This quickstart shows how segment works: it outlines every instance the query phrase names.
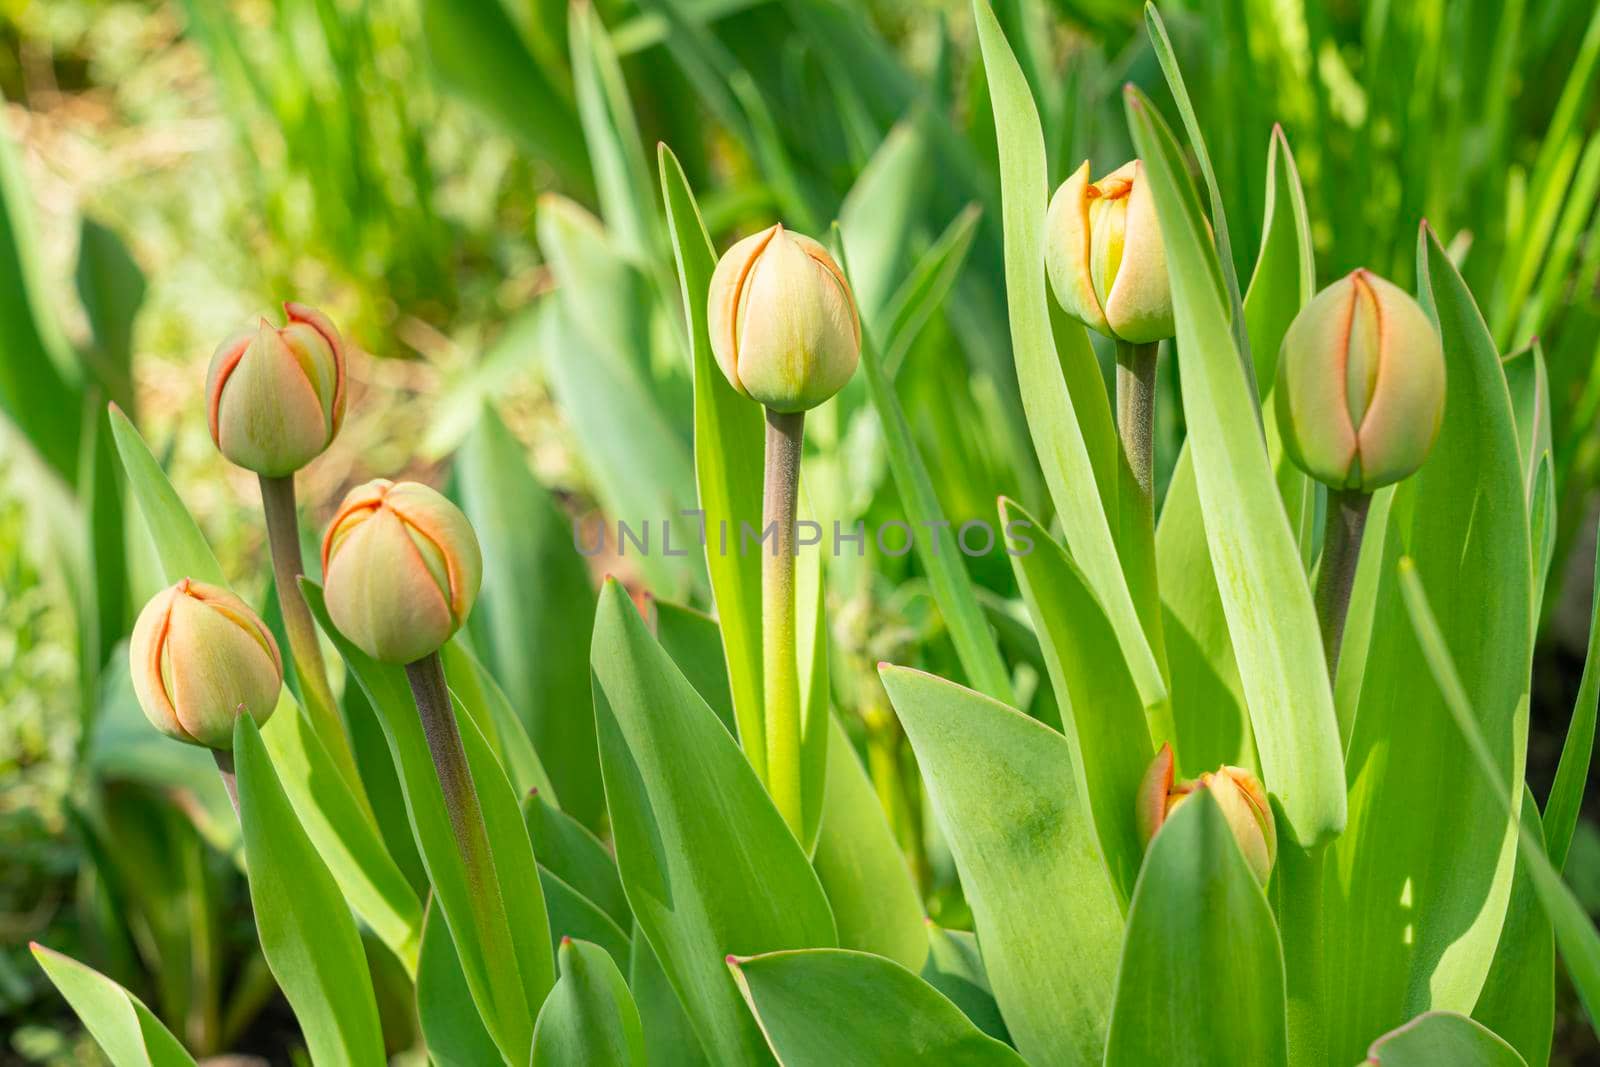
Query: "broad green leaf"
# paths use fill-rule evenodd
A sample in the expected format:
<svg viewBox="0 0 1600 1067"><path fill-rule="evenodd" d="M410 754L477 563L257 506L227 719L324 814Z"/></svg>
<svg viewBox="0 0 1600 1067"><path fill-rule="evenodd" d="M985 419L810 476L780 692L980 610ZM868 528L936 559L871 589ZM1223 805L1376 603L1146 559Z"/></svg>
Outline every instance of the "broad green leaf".
<svg viewBox="0 0 1600 1067"><path fill-rule="evenodd" d="M92 348L87 355L89 366L106 397L131 411L134 401L131 367L134 322L146 292L145 278L120 237L110 228L86 216L81 224L76 279L78 294L90 321L93 338Z"/></svg>
<svg viewBox="0 0 1600 1067"><path fill-rule="evenodd" d="M1102 863L1090 814L1068 784L1076 775L1069 743L1060 734L992 699L922 672L885 665L879 672L916 756L933 811L947 840L972 913L994 995L1018 1048L1030 1062L1044 1065L1100 1063L1124 921L1113 883Z"/></svg>
<svg viewBox="0 0 1600 1067"><path fill-rule="evenodd" d="M717 620L692 608L652 598L652 616L649 620L658 640L680 670L717 715L732 736L738 737L722 635Z"/></svg>
<svg viewBox="0 0 1600 1067"><path fill-rule="evenodd" d="M984 615L950 522L946 520L927 468L915 444L909 422L886 375L869 327L862 325L861 365L871 402L881 425L891 473L912 529L917 558L928 578L964 672L975 688L1002 701L1014 701L1009 675ZM852 268L847 256L841 256L847 276Z"/></svg>
<svg viewBox="0 0 1600 1067"><path fill-rule="evenodd" d="M1563 869L1579 817L1588 778L1596 728L1597 707L1600 703L1600 547L1597 547L1597 559L1591 603L1591 613L1584 669L1566 734L1555 778L1545 809L1543 825L1545 839L1551 861L1558 871Z"/></svg>
<svg viewBox="0 0 1600 1067"><path fill-rule="evenodd" d="M628 980L641 1017L650 1067L701 1067L707 1063L690 1021L641 928L636 925L633 934Z"/></svg>
<svg viewBox="0 0 1600 1067"><path fill-rule="evenodd" d="M551 84L502 5L495 0L426 0L422 7L422 38L443 87L456 93L515 138L538 159L547 162L580 191L590 184L590 171L581 131L571 103Z"/></svg>
<svg viewBox="0 0 1600 1067"><path fill-rule="evenodd" d="M646 1067L646 1048L639 1013L623 975L606 951L586 941L563 938L559 951L560 977L540 1012L534 1036L532 1067L588 1067L602 1064L617 1067Z"/></svg>
<svg viewBox="0 0 1600 1067"><path fill-rule="evenodd" d="M928 920L929 955L921 974L922 978L950 999L979 1029L997 1039L1010 1043L1010 1036L994 998L975 936L968 931L946 929Z"/></svg>
<svg viewBox="0 0 1600 1067"><path fill-rule="evenodd" d="M477 424L456 455L455 468L464 509L478 535L487 575L477 615L485 640L479 647L505 690L553 784L563 810L593 828L601 825L604 803L600 782L586 664L594 598L585 562L577 553L570 524L529 468L522 448L492 408L485 407Z"/></svg>
<svg viewBox="0 0 1600 1067"><path fill-rule="evenodd" d="M1144 851L1136 830L1133 799L1154 754L1146 716L1113 629L1081 570L1035 518L1010 501L1001 499L999 513L1004 528L1029 528L1031 545L1011 548L1011 561L1038 633L1072 756L1078 805L1092 816L1100 851L1122 900L1130 898Z"/></svg>
<svg viewBox="0 0 1600 1067"><path fill-rule="evenodd" d="M1525 1061L1508 1043L1476 1021L1454 1012L1436 1011L1424 1013L1373 1042L1367 1052L1367 1063L1380 1067L1441 1067L1446 1064L1479 1067L1524 1067Z"/></svg>
<svg viewBox="0 0 1600 1067"><path fill-rule="evenodd" d="M841 949L811 949L777 952L746 958L729 957L728 963L773 1052L786 1067L833 1067L844 1063L876 1065L934 1063L956 1067L1022 1067L1024 1061L1011 1048L979 1031L946 997L898 963L867 953Z"/></svg>
<svg viewBox="0 0 1600 1067"><path fill-rule="evenodd" d="M1555 949L1551 925L1540 903L1527 857L1519 853L1506 918L1493 961L1472 1017L1511 1044L1528 1063L1542 1066L1549 1062L1555 1018ZM1524 784L1520 819L1523 835L1543 850L1545 844L1536 801Z"/></svg>
<svg viewBox="0 0 1600 1067"><path fill-rule="evenodd" d="M373 661L342 636L328 618L320 587L302 578L302 591L315 618L343 656L351 676L367 695L382 724L402 786L414 837L474 1001L502 1055L516 1064L526 1060L538 1007L554 981L553 960L544 903L532 850L512 786L472 717L456 704L456 719L489 836L494 845L492 882L466 868L452 832L441 787L403 669Z"/></svg>
<svg viewBox="0 0 1600 1067"><path fill-rule="evenodd" d="M646 934L706 1049L720 1061L765 1062L764 1046L722 962L726 954L833 945L836 935L828 904L804 854L744 758L714 714L647 631L619 583L608 580L602 591L591 654L602 767L621 879L636 921Z"/></svg>
<svg viewBox="0 0 1600 1067"><path fill-rule="evenodd" d="M761 656L761 579L759 554L728 550L725 545L738 543L742 522L760 528L764 443L763 421L758 407L737 394L718 367L709 343L706 297L717 259L683 170L665 144L659 151L660 176L680 281L694 382L694 464L712 595L719 621L739 739L759 779L766 779Z"/></svg>
<svg viewBox="0 0 1600 1067"><path fill-rule="evenodd" d="M630 955L630 940L629 927L622 926L596 904L558 876L541 865L539 875L548 913L552 942L558 944L564 939L574 938L596 944L611 956L619 967L628 967Z"/></svg>
<svg viewBox="0 0 1600 1067"><path fill-rule="evenodd" d="M384 1045L371 980L356 924L338 886L299 823L279 780L252 716L240 715L235 723L233 756L236 760L240 818L255 924L265 958L290 1004L315 1063L385 1064Z"/></svg>
<svg viewBox="0 0 1600 1067"><path fill-rule="evenodd" d="M112 980L79 962L36 943L29 946L38 963L115 1067L194 1067L194 1060L177 1040L139 999Z"/></svg>
<svg viewBox="0 0 1600 1067"><path fill-rule="evenodd" d="M435 903L430 901L424 922L416 985L416 1000L419 1024L429 1057L437 1067L473 1067L504 1062L479 1013L469 988L447 926Z"/></svg>
<svg viewBox="0 0 1600 1067"><path fill-rule="evenodd" d="M1414 561L1404 558L1397 567L1406 609L1431 674L1478 770L1480 783L1492 794L1508 824L1519 818L1510 789L1505 786L1498 760L1481 726L1481 715L1475 710ZM1518 854L1549 920L1568 975L1586 1012L1592 1020L1600 1008L1600 931L1531 834L1515 832Z"/></svg>
<svg viewBox="0 0 1600 1067"><path fill-rule="evenodd" d="M1277 929L1261 887L1240 852L1229 825L1209 791L1203 789L1171 815L1151 844L1130 908L1105 1059L1106 1067L1143 1067L1148 1064L1195 1065L1282 1065L1288 1063L1284 969Z"/></svg>
<svg viewBox="0 0 1600 1067"><path fill-rule="evenodd" d="M827 749L827 778L820 832L812 863L835 916L840 947L884 956L914 971L921 970L929 951L923 908L907 860L899 849L875 791L843 728L833 719Z"/></svg>
<svg viewBox="0 0 1600 1067"><path fill-rule="evenodd" d="M1527 513L1510 399L1496 352L1470 294L1432 232L1423 230L1418 252L1423 303L1439 325L1448 374L1444 423L1430 459L1417 474L1397 487L1389 512L1372 632L1348 755L1351 824L1330 854L1326 890L1330 1053L1336 1060L1358 1057L1372 1037L1427 1009L1471 1012L1498 942L1514 870L1516 822L1505 820L1491 784L1462 771L1471 755L1429 676L1402 601L1394 561L1409 554L1443 612L1446 645L1465 668L1463 679L1505 785L1520 784L1525 753L1531 644Z"/></svg>
<svg viewBox="0 0 1600 1067"><path fill-rule="evenodd" d="M632 920L614 861L604 845L589 829L558 808L546 802L541 794L535 793L524 799L523 814L538 862L608 914L614 922L625 929L631 926Z"/></svg>
<svg viewBox="0 0 1600 1067"><path fill-rule="evenodd" d="M884 326L881 332L884 348L882 362L885 375L891 382L896 378L907 354L929 319L943 307L966 262L982 213L978 203L969 203L956 216L923 255L892 296L882 315Z"/></svg>
<svg viewBox="0 0 1600 1067"><path fill-rule="evenodd" d="M1530 543L1533 550L1532 619L1536 625L1541 617L1549 567L1552 560L1557 519L1557 504L1554 478L1550 384L1542 347L1536 337L1529 346L1505 359L1502 364L1510 393L1525 481L1530 523Z"/></svg>
<svg viewBox="0 0 1600 1067"><path fill-rule="evenodd" d="M319 855L326 861L348 902L410 971L415 971L422 913L417 896L383 843L381 835L303 713L285 689L276 713L262 731L282 786ZM227 587L221 568L199 528L134 427L119 410L111 410L111 424L132 492L156 549L166 583L189 577Z"/></svg>
<svg viewBox="0 0 1600 1067"><path fill-rule="evenodd" d="M520 795L533 790L543 790L553 804L559 802L558 794L521 722L496 679L471 651L461 635L457 635L440 650L453 692L489 743L515 791Z"/></svg>
<svg viewBox="0 0 1600 1067"><path fill-rule="evenodd" d="M1094 589L1116 631L1146 706L1164 701L1168 691L1162 670L1143 630L1119 561L1109 521L1100 501L1089 449L1059 364L1050 326L1043 257L1044 218L1048 195L1045 152L1037 110L1026 80L986 0L974 0L973 6L990 90L1000 155L1006 287L1016 368L1029 430L1066 535L1066 543Z"/></svg>
<svg viewBox="0 0 1600 1067"><path fill-rule="evenodd" d="M796 620L796 667L801 690L800 769L802 808L800 841L808 856L814 854L823 813L831 707L831 689L828 668L828 639L823 551L817 547L811 551L798 550L795 580ZM803 521L813 516L805 490L801 490L798 515Z"/></svg>
<svg viewBox="0 0 1600 1067"><path fill-rule="evenodd" d="M1281 799L1293 836L1308 845L1337 834L1345 824L1345 790L1336 719L1316 617L1296 541L1284 514L1249 386L1241 370L1216 256L1175 141L1147 99L1131 89L1126 96L1129 120L1157 205L1172 285L1184 409L1206 539L1238 665L1266 787Z"/></svg>

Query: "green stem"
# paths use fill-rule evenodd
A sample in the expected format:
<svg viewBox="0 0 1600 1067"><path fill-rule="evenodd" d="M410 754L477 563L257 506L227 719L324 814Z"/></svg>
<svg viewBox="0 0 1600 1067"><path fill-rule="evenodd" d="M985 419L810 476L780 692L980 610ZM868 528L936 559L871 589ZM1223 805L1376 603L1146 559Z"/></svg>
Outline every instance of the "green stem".
<svg viewBox="0 0 1600 1067"><path fill-rule="evenodd" d="M298 584L304 572L295 495L294 474L274 477L260 476L259 480L274 571L275 587L307 718L363 809L371 816L371 811L328 678L316 628Z"/></svg>
<svg viewBox="0 0 1600 1067"><path fill-rule="evenodd" d="M1115 345L1117 368L1116 372L1117 428L1120 441L1118 480L1117 544L1129 588L1143 630L1158 663L1165 664L1164 636L1155 552L1154 471L1153 427L1159 342L1136 344L1118 340ZM1176 740L1169 701L1146 710L1153 736L1159 741Z"/></svg>
<svg viewBox="0 0 1600 1067"><path fill-rule="evenodd" d="M763 511L763 535L771 531L775 537L770 551L762 555L762 616L764 705L768 787L775 805L798 838L802 831L801 762L800 750L801 714L797 653L795 530L804 412L784 413L767 409Z"/></svg>
<svg viewBox="0 0 1600 1067"><path fill-rule="evenodd" d="M1336 490L1330 488L1328 494L1322 554L1315 593L1315 606L1321 630L1330 681L1336 680L1343 634L1371 495L1357 490Z"/></svg>
<svg viewBox="0 0 1600 1067"><path fill-rule="evenodd" d="M237 817L239 813L239 804L234 757L232 752L218 749L211 749L212 753L221 778Z"/></svg>

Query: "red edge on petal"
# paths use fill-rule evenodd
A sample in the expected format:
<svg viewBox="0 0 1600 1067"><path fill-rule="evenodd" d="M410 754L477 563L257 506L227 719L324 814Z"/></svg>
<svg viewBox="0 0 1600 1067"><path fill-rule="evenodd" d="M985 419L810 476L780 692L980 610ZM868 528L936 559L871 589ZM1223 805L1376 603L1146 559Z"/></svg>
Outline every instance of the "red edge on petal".
<svg viewBox="0 0 1600 1067"><path fill-rule="evenodd" d="M337 435L342 424L345 406L346 376L346 353L341 337L329 318L321 312L306 305L287 300L282 306L289 321L305 323L318 332L328 343L334 356L336 374L335 391L332 403L332 434Z"/></svg>
<svg viewBox="0 0 1600 1067"><path fill-rule="evenodd" d="M215 445L220 448L219 410L221 397L228 380L236 369L252 339L246 336L241 338L234 348L225 355L222 364L219 368L214 385L207 399L208 426Z"/></svg>
<svg viewBox="0 0 1600 1067"><path fill-rule="evenodd" d="M728 347L734 379L738 380L740 325L742 308L747 295L746 285L757 261L773 240L784 231L780 221L764 232L763 238L744 260L735 283L729 327Z"/></svg>
<svg viewBox="0 0 1600 1067"><path fill-rule="evenodd" d="M389 500L380 505L389 508L402 523L414 530L434 546L445 563L449 588L446 598L446 609L456 629L465 624L465 614L459 609L464 599L462 592L464 583L457 554L447 550L436 530L430 528L426 519L408 514ZM411 550L416 554L418 562L427 570L426 563L414 543L410 543Z"/></svg>

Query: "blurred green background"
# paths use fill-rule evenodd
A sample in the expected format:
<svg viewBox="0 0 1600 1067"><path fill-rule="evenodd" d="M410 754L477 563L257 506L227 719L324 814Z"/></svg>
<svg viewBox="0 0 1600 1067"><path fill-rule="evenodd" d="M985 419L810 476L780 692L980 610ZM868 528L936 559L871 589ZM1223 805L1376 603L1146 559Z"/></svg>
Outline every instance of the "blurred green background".
<svg viewBox="0 0 1600 1067"><path fill-rule="evenodd" d="M289 1063L293 1029L254 945L242 883L210 808L119 724L129 704L117 655L148 578L104 442L104 403L116 402L137 420L241 592L260 598L267 571L254 479L219 457L205 430L202 375L216 342L290 297L327 310L354 346L350 416L333 448L301 476L301 500L319 523L348 486L375 475L449 482L446 461L489 397L525 448L533 471L571 516L619 515L631 489L604 446L622 439L572 376L597 324L618 331L666 449L654 472L669 481L687 447L688 384L675 331L682 330L654 174L658 140L680 157L718 242L777 218L814 235L841 217L869 324L906 341L896 385L949 518L987 517L999 492L1041 502L1011 369L1000 275L994 138L967 5L955 0L389 0L0 0L0 799L0 1062L85 1063L95 1056L25 953L30 938L70 951L137 991L198 1053L241 1048ZM1426 216L1460 260L1505 355L1539 361L1549 379L1555 554L1538 657L1528 778L1545 795L1578 683L1589 610L1600 401L1599 12L1592 0L1195 0L1161 4L1206 133L1245 277L1260 239L1268 131L1283 124L1308 189L1321 283L1363 264L1409 286L1417 222ZM1040 101L1054 182L1086 156L1101 174L1130 155L1117 87L1131 79L1172 107L1141 29L1141 4L1116 0L1000 0L995 4ZM874 556L859 575L835 575L834 638L846 664L867 665L894 652L960 676L914 560ZM901 516L874 419L858 398L812 430L817 463L833 463L831 514ZM1592 909L1600 911L1600 831L1586 818L1567 872ZM945 288L939 313L909 330L895 318L907 280ZM889 727L843 667L836 700L869 732ZM693 593L694 573L655 573L607 558L635 586ZM1003 560L970 562L998 603L1015 594ZM1163 404L1162 461L1169 466L1183 431L1177 403ZM1557 1045L1571 1063L1597 1051L1567 1022ZM406 1007L389 1004L396 1048L406 1047ZM919 818L883 798L909 834ZM930 261L952 264L949 277L917 274Z"/></svg>

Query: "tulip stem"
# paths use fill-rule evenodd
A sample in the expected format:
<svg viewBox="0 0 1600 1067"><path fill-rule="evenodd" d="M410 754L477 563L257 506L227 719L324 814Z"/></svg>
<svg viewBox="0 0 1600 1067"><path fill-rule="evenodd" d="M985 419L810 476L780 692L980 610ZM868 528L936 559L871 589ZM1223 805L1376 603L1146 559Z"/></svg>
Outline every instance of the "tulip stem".
<svg viewBox="0 0 1600 1067"><path fill-rule="evenodd" d="M801 714L797 654L795 529L804 419L804 412L782 413L768 408L766 414L765 468L763 503L763 539L772 535L771 549L763 555L762 619L764 704L768 789L775 805L797 837L803 832L800 763Z"/></svg>
<svg viewBox="0 0 1600 1067"><path fill-rule="evenodd" d="M1344 629L1367 516L1372 494L1354 490L1338 490L1330 488L1328 494L1322 553L1315 593L1315 605L1321 630L1330 681L1336 680Z"/></svg>
<svg viewBox="0 0 1600 1067"><path fill-rule="evenodd" d="M275 587L305 710L310 723L363 808L371 812L328 678L316 628L298 583L304 572L293 474L275 477L259 476L259 480L274 571Z"/></svg>
<svg viewBox="0 0 1600 1067"><path fill-rule="evenodd" d="M240 812L234 757L232 752L219 749L211 749L214 760L225 788L237 818Z"/></svg>
<svg viewBox="0 0 1600 1067"><path fill-rule="evenodd" d="M1135 344L1118 340L1116 344L1117 373L1116 378L1117 424L1123 450L1137 490L1135 520L1153 524L1153 422L1159 342Z"/></svg>
<svg viewBox="0 0 1600 1067"><path fill-rule="evenodd" d="M437 651L406 665L405 669L422 725L425 739L441 788L450 825L463 861L473 898L479 900L493 883L493 864L482 810L465 752L440 656Z"/></svg>
<svg viewBox="0 0 1600 1067"><path fill-rule="evenodd" d="M1117 426L1121 448L1117 479L1117 547L1140 624L1159 663L1165 664L1164 636L1155 556L1154 465L1153 427L1159 342L1138 344L1116 341L1116 376ZM1153 735L1159 740L1170 740L1174 735L1169 702L1146 709Z"/></svg>

